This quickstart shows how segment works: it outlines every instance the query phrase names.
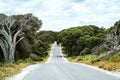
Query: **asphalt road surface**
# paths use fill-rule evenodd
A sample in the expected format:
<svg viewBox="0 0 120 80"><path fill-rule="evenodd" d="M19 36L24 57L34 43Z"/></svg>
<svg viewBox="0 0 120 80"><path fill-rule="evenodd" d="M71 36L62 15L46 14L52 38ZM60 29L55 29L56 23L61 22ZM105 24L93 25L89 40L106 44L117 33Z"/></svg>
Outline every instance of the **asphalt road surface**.
<svg viewBox="0 0 120 80"><path fill-rule="evenodd" d="M37 68L33 70L24 77L23 80L120 80L120 79L119 79L115 77L110 75L98 70L85 66L84 66L80 64L70 63L72 62L66 62L63 57L62 55L61 57L60 50L60 46L59 46L56 44L55 44L52 46L51 53L49 60L48 59L47 63L41 64Z"/></svg>

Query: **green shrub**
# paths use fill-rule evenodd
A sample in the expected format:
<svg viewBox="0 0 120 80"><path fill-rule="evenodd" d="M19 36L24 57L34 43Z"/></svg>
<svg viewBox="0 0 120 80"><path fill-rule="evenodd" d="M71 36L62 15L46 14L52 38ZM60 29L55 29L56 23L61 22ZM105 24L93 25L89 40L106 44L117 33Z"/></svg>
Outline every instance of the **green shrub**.
<svg viewBox="0 0 120 80"><path fill-rule="evenodd" d="M42 59L38 56L35 54L31 54L30 57L33 61L41 61Z"/></svg>
<svg viewBox="0 0 120 80"><path fill-rule="evenodd" d="M48 52L43 52L45 58L48 54Z"/></svg>
<svg viewBox="0 0 120 80"><path fill-rule="evenodd" d="M29 63L33 63L33 60L30 58L28 58L24 60L26 61L24 62Z"/></svg>
<svg viewBox="0 0 120 80"><path fill-rule="evenodd" d="M82 56L78 56L77 59L77 61L79 61L83 60L83 57Z"/></svg>
<svg viewBox="0 0 120 80"><path fill-rule="evenodd" d="M120 52L117 52L116 54L115 52L113 56L109 58L109 61L116 62L120 62Z"/></svg>
<svg viewBox="0 0 120 80"><path fill-rule="evenodd" d="M25 62L22 60L18 60L16 63L17 64Z"/></svg>
<svg viewBox="0 0 120 80"><path fill-rule="evenodd" d="M88 48L85 48L84 50L80 52L80 55L84 55L92 53L90 52L92 51Z"/></svg>
<svg viewBox="0 0 120 80"><path fill-rule="evenodd" d="M7 63L2 66L6 67L15 67L13 63Z"/></svg>
<svg viewBox="0 0 120 80"><path fill-rule="evenodd" d="M101 59L99 58L93 58L91 61L91 63L99 62Z"/></svg>

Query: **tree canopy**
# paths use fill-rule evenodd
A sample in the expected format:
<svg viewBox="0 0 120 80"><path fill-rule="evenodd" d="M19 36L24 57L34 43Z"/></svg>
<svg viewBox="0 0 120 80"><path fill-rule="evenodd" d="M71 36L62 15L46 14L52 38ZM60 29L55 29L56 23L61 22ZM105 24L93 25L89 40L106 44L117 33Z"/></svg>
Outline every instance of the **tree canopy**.
<svg viewBox="0 0 120 80"><path fill-rule="evenodd" d="M41 20L40 20L36 17L34 16L30 13L23 15L15 15L9 16L2 14L0 14L0 41L1 55L3 55L6 62L14 62L15 60L15 54L18 50L18 53L20 53L19 49L20 49L20 46L23 50L23 46L24 44L24 48L25 48L26 45L26 48L28 47L29 49L25 49L24 50L25 53L25 51L30 49L30 47L32 47L31 43L35 42L33 41L34 39L34 33L40 28L42 24ZM19 48L18 46L16 46L19 42L21 43L19 44ZM21 40L23 41L21 42L20 42ZM29 43L29 46L28 45Z"/></svg>
<svg viewBox="0 0 120 80"><path fill-rule="evenodd" d="M64 53L68 55L69 56L74 56L83 55L83 52L85 52L85 50L89 51L89 55L90 54L90 50L97 45L98 45L104 41L105 35L105 30L104 28L100 28L96 26L92 25L88 25L84 26L80 26L67 29L63 30L60 32L59 31L57 43L59 44L60 42L64 47Z"/></svg>

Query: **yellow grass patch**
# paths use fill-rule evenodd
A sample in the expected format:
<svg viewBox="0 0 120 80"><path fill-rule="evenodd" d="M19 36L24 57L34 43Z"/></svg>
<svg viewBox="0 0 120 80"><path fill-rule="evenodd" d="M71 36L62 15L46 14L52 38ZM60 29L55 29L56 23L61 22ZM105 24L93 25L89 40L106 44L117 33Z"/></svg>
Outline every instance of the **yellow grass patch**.
<svg viewBox="0 0 120 80"><path fill-rule="evenodd" d="M120 57L120 56L116 55L118 56L112 57L108 60L99 60L99 57L101 57L101 54L100 56L94 55L86 55L84 56L77 56L73 58L74 57L70 57L66 58L69 60L67 61L74 62L83 63L95 66L98 66L100 68L111 71L120 71L120 62L118 61L115 60L117 59L118 60Z"/></svg>

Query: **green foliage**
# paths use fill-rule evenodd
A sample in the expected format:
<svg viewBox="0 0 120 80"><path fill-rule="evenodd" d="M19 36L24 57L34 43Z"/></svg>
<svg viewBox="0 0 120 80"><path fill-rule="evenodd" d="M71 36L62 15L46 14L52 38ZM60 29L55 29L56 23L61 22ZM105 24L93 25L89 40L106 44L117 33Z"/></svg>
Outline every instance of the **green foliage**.
<svg viewBox="0 0 120 80"><path fill-rule="evenodd" d="M109 58L109 61L116 62L120 62L120 52L117 52L116 54L115 52L113 56Z"/></svg>
<svg viewBox="0 0 120 80"><path fill-rule="evenodd" d="M16 33L17 30L22 29L22 30L21 34L17 36L17 40L18 40L22 37L24 36L24 39L17 44L16 46L15 53L15 57L16 61L21 59L27 61L32 61L30 60L37 61L41 60L41 58L46 57L48 54L48 52L47 52L50 47L49 44L50 44L57 40L57 32L51 31L39 31L39 32L37 31L41 28L42 22L41 20L38 20L38 18L34 16L30 13L23 15L13 15L9 17L13 17L11 18L16 20L15 21L14 25L12 25L11 29L10 29L13 36L15 32ZM4 61L4 57L1 49L0 47L0 62L3 61ZM0 14L0 20L1 22L4 21L5 17L7 17L6 15L2 14ZM27 20L26 24L24 24L24 21ZM22 61L18 61L18 63L20 62ZM0 37L2 37L1 34ZM0 28L1 30L1 26ZM33 53L35 54L32 54Z"/></svg>
<svg viewBox="0 0 120 80"><path fill-rule="evenodd" d="M115 22L114 26L112 26L106 30L106 34L107 32L108 34L114 32L115 31L115 27L118 27L116 26L120 27L120 20L116 22ZM120 32L119 30L118 32Z"/></svg>
<svg viewBox="0 0 120 80"><path fill-rule="evenodd" d="M21 59L17 61L16 64L23 63L25 61Z"/></svg>
<svg viewBox="0 0 120 80"><path fill-rule="evenodd" d="M99 58L99 56L90 54L86 55L80 56L77 56L76 60L77 58L77 61L85 61L96 62Z"/></svg>
<svg viewBox="0 0 120 80"><path fill-rule="evenodd" d="M25 61L25 63L34 63L32 59L30 58L26 58Z"/></svg>
<svg viewBox="0 0 120 80"><path fill-rule="evenodd" d="M5 50L4 52L4 50L2 50L1 46L0 49L0 59L1 57L0 61L4 61L7 60L3 54L5 54L5 52L6 51L6 53L9 57L8 56L8 61L10 56L8 55L12 54L13 56L14 52L12 53L10 53L9 49L10 45L13 50L10 51L14 51L15 49L15 58L16 60L28 58L31 53L33 53L33 50L36 49L35 44L35 39L36 41L35 34L39 29L40 27L41 29L42 21L38 19L38 18L34 16L30 13L22 15L13 15L9 16L2 14L0 14L0 24L1 22L3 26L4 24L3 28L4 26L5 32L8 34L6 34L8 38L3 38L6 37L2 34L0 34L0 40L4 39L3 40L5 41L5 45L9 47L7 48L8 47L4 47ZM0 25L0 30L2 30L2 28ZM14 48L12 48L12 43L14 46ZM16 44L18 41L19 43L16 46ZM11 40L12 40L11 42L7 42ZM24 40L23 38L24 36ZM20 41L21 40L23 41ZM15 42L12 42L13 41Z"/></svg>
<svg viewBox="0 0 120 80"><path fill-rule="evenodd" d="M57 32L51 31L39 31L41 32L37 32L35 35L35 40L36 38L35 43L35 47L34 45L35 48L33 53L36 53L38 56L43 57L47 56L48 54L48 52L46 51L48 51L50 47L49 44L50 44L56 41L57 37Z"/></svg>
<svg viewBox="0 0 120 80"><path fill-rule="evenodd" d="M52 43L57 40L57 32L51 31L42 31L38 32L36 36L37 36L37 39L41 40L43 42L48 43Z"/></svg>
<svg viewBox="0 0 120 80"><path fill-rule="evenodd" d="M84 48L84 50L80 52L80 55L84 55L92 53L90 52L92 51L88 48Z"/></svg>
<svg viewBox="0 0 120 80"><path fill-rule="evenodd" d="M33 61L41 61L42 60L41 57L34 54L31 54L30 57Z"/></svg>
<svg viewBox="0 0 120 80"><path fill-rule="evenodd" d="M94 57L96 58L91 59L91 63L93 63L101 61L101 58L99 57Z"/></svg>
<svg viewBox="0 0 120 80"><path fill-rule="evenodd" d="M75 59L77 59L77 61L82 61L84 57L83 56L79 56Z"/></svg>
<svg viewBox="0 0 120 80"><path fill-rule="evenodd" d="M18 59L23 59L28 58L31 53L32 53L32 49L33 45L29 42L29 40L25 38L24 40L23 40L17 45L16 50L16 57L18 57Z"/></svg>
<svg viewBox="0 0 120 80"><path fill-rule="evenodd" d="M69 55L68 56L77 56L80 55L80 53L82 52L82 55L84 53L84 54L88 54L88 52L89 52L90 55L90 50L97 45L98 45L103 42L106 35L105 30L104 28L99 28L97 26L94 26L94 25L78 26L78 27L73 27L73 28L65 29L65 30L63 30L62 31L58 33L58 39L57 39L57 42L59 44L59 43L62 43L62 46L64 46L64 52ZM88 52L86 51L89 50ZM87 52L87 53L84 52Z"/></svg>

